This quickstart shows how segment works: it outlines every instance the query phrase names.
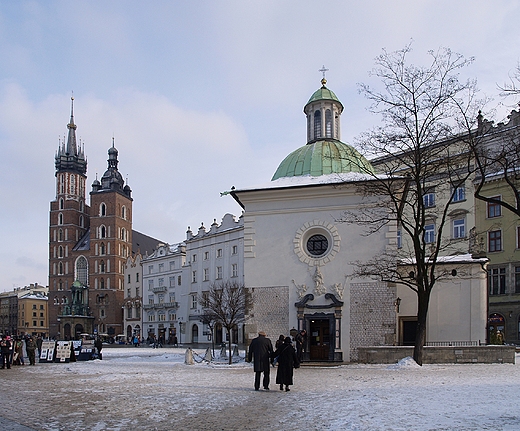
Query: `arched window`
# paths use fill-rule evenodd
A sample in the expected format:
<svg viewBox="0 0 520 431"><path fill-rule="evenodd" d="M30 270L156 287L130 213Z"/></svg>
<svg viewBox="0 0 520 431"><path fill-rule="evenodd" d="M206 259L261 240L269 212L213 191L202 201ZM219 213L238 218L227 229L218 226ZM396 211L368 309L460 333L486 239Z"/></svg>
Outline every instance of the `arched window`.
<svg viewBox="0 0 520 431"><path fill-rule="evenodd" d="M126 219L126 207L123 205L121 208L121 217L124 219Z"/></svg>
<svg viewBox="0 0 520 431"><path fill-rule="evenodd" d="M88 267L87 260L84 256L80 256L76 261L76 280L78 280L82 285L86 286L88 283L87 284L88 278Z"/></svg>
<svg viewBox="0 0 520 431"><path fill-rule="evenodd" d="M64 209L64 199L62 198L60 198L59 203L59 209L62 210Z"/></svg>
<svg viewBox="0 0 520 431"><path fill-rule="evenodd" d="M332 118L332 114L330 109L327 109L325 113L325 136L328 138L332 138L333 126Z"/></svg>
<svg viewBox="0 0 520 431"><path fill-rule="evenodd" d="M103 241L100 245L100 253L101 255L105 255L106 253L105 243L104 245Z"/></svg>
<svg viewBox="0 0 520 431"><path fill-rule="evenodd" d="M59 258L63 258L63 247L61 246L59 246L58 251L58 256Z"/></svg>
<svg viewBox="0 0 520 431"><path fill-rule="evenodd" d="M99 282L99 287L100 289L104 289L105 287L104 279L102 277Z"/></svg>
<svg viewBox="0 0 520 431"><path fill-rule="evenodd" d="M106 238L106 228L103 224L101 227L100 225L99 232L99 237L102 238Z"/></svg>
<svg viewBox="0 0 520 431"><path fill-rule="evenodd" d="M103 260L101 260L99 267L99 271L100 273L104 273L105 271L105 264Z"/></svg>
<svg viewBox="0 0 520 431"><path fill-rule="evenodd" d="M59 262L58 269L58 274L62 275L63 273L63 263L61 262Z"/></svg>
<svg viewBox="0 0 520 431"><path fill-rule="evenodd" d="M80 203L80 212L83 212L84 210L84 203L82 200Z"/></svg>
<svg viewBox="0 0 520 431"><path fill-rule="evenodd" d="M192 327L192 343L198 343L198 325L196 324L195 323Z"/></svg>
<svg viewBox="0 0 520 431"><path fill-rule="evenodd" d="M64 214L60 213L58 215L58 225L63 225L63 215Z"/></svg>
<svg viewBox="0 0 520 431"><path fill-rule="evenodd" d="M101 203L100 206L99 211L99 215L102 216L106 216L106 207L105 203Z"/></svg>
<svg viewBox="0 0 520 431"><path fill-rule="evenodd" d="M80 215L79 218L79 223L80 227L84 227L84 219L83 215Z"/></svg>
<svg viewBox="0 0 520 431"><path fill-rule="evenodd" d="M59 299L56 295L54 298L54 305L59 305Z"/></svg>
<svg viewBox="0 0 520 431"><path fill-rule="evenodd" d="M63 241L63 230L60 228L58 231L58 241Z"/></svg>
<svg viewBox="0 0 520 431"><path fill-rule="evenodd" d="M71 175L70 180L70 193L74 195L75 194L76 194L76 181L75 175Z"/></svg>
<svg viewBox="0 0 520 431"><path fill-rule="evenodd" d="M314 139L317 139L322 137L321 120L321 112L317 109L314 114Z"/></svg>

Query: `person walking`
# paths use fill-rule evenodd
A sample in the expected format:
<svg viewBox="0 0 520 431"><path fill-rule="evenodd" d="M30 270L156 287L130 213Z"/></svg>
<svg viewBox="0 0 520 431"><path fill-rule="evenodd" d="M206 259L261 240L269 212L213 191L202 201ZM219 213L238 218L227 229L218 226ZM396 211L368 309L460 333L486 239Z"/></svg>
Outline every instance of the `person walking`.
<svg viewBox="0 0 520 431"><path fill-rule="evenodd" d="M37 348L37 344L33 337L29 335L29 337L26 341L26 348L27 354L30 364L31 365L35 365L35 353Z"/></svg>
<svg viewBox="0 0 520 431"><path fill-rule="evenodd" d="M255 379L254 387L257 392L260 387L261 374L263 373L263 387L265 390L269 390L270 378L270 359L273 352L272 341L266 337L266 333L264 331L260 331L257 337L253 339L249 347L248 356L248 362L253 361L254 365Z"/></svg>
<svg viewBox="0 0 520 431"><path fill-rule="evenodd" d="M293 372L294 368L299 368L300 363L290 337L286 337L283 344L273 353L273 357L278 357L278 366L276 378L276 383L280 385L280 390L284 390L284 384L286 392L290 391L289 385L293 385Z"/></svg>
<svg viewBox="0 0 520 431"><path fill-rule="evenodd" d="M23 341L21 337L16 337L16 339L14 342L14 354L12 364L15 365L24 365L23 346Z"/></svg>
<svg viewBox="0 0 520 431"><path fill-rule="evenodd" d="M101 339L98 336L95 341L94 345L97 350L98 357L101 361L102 359L102 347L103 347Z"/></svg>
<svg viewBox="0 0 520 431"><path fill-rule="evenodd" d="M0 342L0 347L2 354L2 364L1 369L3 369L7 367L7 369L11 369L11 361L10 357L11 347L11 341L9 336L5 336Z"/></svg>

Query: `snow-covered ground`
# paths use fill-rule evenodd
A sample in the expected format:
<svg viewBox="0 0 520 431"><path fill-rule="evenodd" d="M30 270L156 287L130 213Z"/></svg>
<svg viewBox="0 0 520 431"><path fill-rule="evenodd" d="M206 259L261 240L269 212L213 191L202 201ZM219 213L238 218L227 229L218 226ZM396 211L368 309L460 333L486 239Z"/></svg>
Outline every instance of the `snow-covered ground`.
<svg viewBox="0 0 520 431"><path fill-rule="evenodd" d="M114 347L103 349L103 360L62 364L39 364L0 370L0 425L6 430L14 422L39 430L353 430L520 430L520 365L503 364L427 365L420 367L408 358L395 365L346 365L331 367L305 367L295 370L295 383L290 392L282 392L274 382L276 370L272 369L270 391L254 391L252 365L243 361L230 365L203 362L185 365L185 349L181 348ZM196 360L200 361L205 351L196 349Z"/></svg>

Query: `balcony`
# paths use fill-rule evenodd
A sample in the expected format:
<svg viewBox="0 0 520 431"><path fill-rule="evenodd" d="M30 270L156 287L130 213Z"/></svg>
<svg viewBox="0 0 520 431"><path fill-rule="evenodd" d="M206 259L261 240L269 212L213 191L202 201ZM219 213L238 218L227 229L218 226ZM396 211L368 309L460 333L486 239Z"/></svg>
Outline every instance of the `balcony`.
<svg viewBox="0 0 520 431"><path fill-rule="evenodd" d="M165 292L167 291L167 286L160 286L158 287L153 287L152 290L154 293Z"/></svg>

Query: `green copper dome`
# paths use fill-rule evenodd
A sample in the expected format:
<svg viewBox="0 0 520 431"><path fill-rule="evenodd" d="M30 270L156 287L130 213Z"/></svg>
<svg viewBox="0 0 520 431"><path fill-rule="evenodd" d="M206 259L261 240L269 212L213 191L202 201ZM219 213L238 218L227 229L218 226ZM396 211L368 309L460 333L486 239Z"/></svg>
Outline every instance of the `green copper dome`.
<svg viewBox="0 0 520 431"><path fill-rule="evenodd" d="M363 173L374 173L374 169L368 160L352 147L337 140L319 140L308 144L296 150L287 156L281 163L273 176L271 181L285 177L291 177L309 175L314 177L331 174L343 174L352 172Z"/></svg>
<svg viewBox="0 0 520 431"><path fill-rule="evenodd" d="M343 106L333 91L332 91L325 86L326 80L322 80L322 87L320 88L316 91L314 93L310 98L305 106L306 106L311 103L314 102L322 100L332 100L337 102L341 105L341 109L343 109Z"/></svg>

